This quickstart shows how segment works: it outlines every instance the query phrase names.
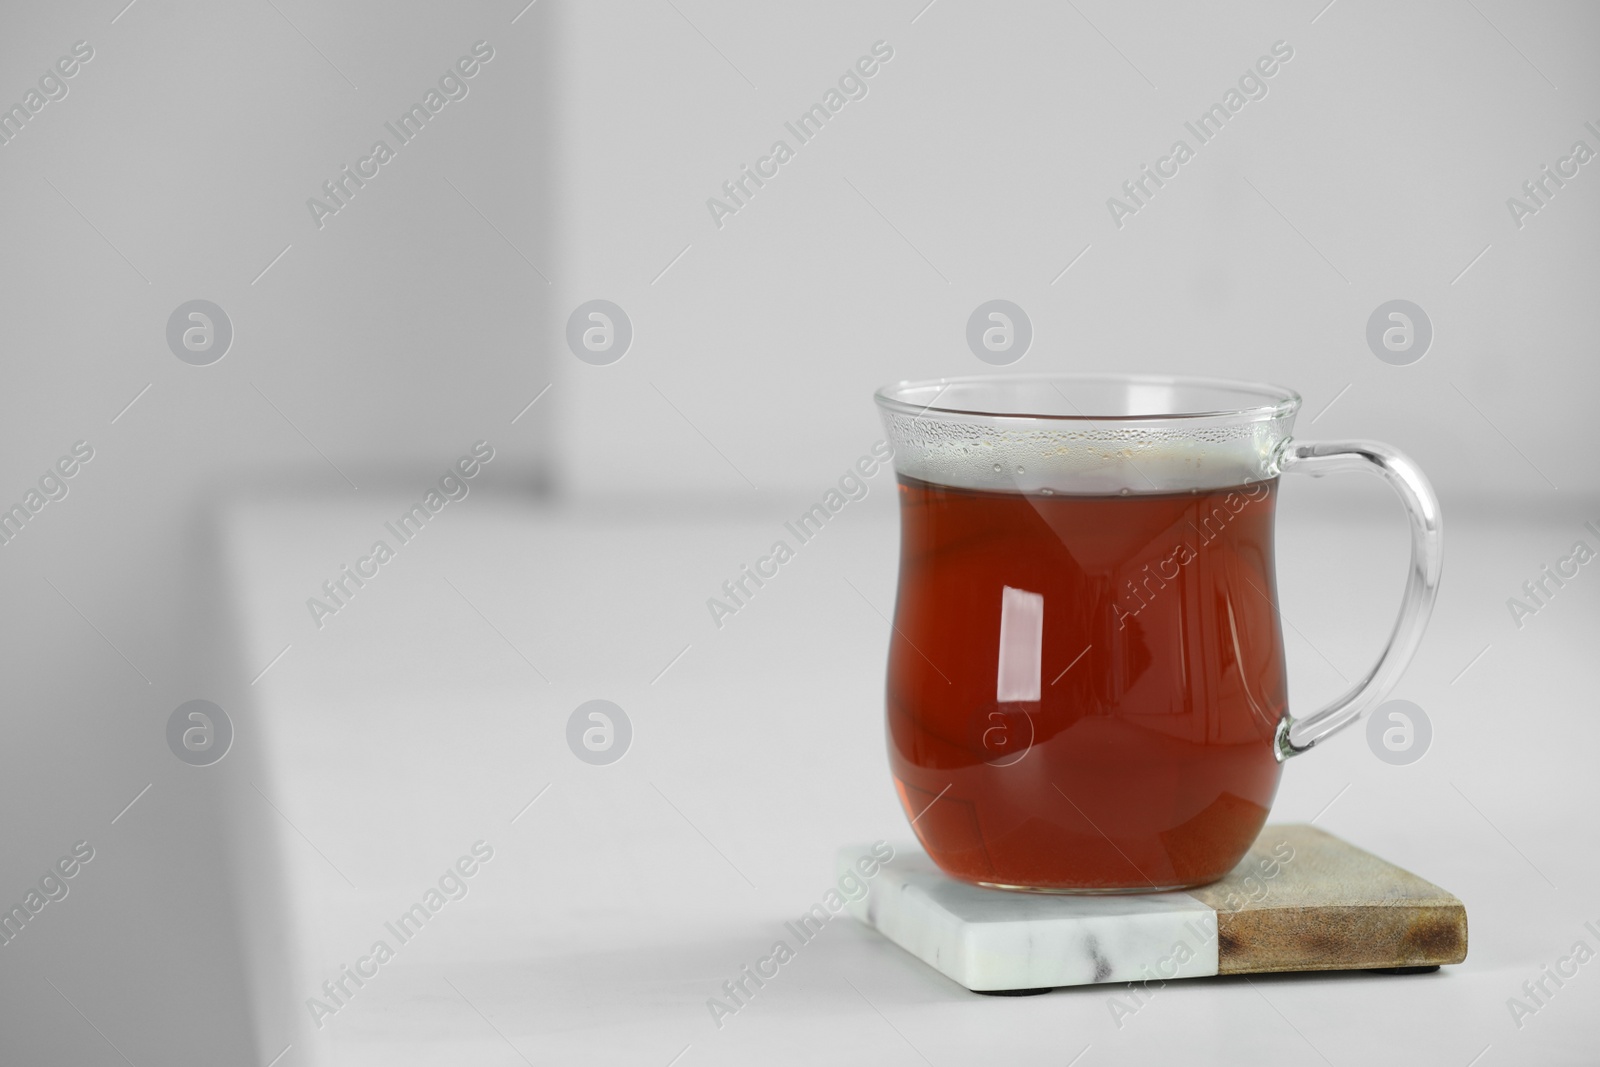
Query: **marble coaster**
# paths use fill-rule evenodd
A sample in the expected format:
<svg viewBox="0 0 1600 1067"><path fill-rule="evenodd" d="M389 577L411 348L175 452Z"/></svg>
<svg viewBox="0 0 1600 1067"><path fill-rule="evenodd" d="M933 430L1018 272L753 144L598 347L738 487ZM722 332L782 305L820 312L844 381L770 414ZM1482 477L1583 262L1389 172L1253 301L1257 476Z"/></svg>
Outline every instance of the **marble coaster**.
<svg viewBox="0 0 1600 1067"><path fill-rule="evenodd" d="M1291 824L1267 827L1242 862L1224 880L1193 891L1119 896L1074 896L1016 893L968 885L942 874L915 842L896 843L894 860L880 864L869 846L842 848L836 856L839 877L850 873L869 890L846 906L854 917L962 986L978 992L1019 992L1082 984L1162 981L1219 974L1301 970L1426 969L1466 958L1466 911L1460 900L1434 885L1312 826Z"/></svg>

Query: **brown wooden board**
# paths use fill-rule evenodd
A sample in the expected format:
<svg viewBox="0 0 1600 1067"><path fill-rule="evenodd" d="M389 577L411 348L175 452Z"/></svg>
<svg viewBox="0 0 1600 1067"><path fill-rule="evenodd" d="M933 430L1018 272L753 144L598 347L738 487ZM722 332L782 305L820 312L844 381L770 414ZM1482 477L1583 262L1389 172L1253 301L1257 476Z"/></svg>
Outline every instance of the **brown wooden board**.
<svg viewBox="0 0 1600 1067"><path fill-rule="evenodd" d="M1469 942L1465 904L1438 886L1318 828L1304 824L1280 824L1266 827L1245 859L1224 880L1188 893L1217 911L1219 974L1427 967L1463 962Z"/></svg>

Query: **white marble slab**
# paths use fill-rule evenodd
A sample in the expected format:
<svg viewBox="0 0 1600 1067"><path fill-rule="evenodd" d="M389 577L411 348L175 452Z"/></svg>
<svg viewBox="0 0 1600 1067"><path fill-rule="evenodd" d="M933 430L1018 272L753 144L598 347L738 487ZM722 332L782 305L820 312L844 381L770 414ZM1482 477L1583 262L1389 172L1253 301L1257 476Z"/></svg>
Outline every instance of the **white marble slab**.
<svg viewBox="0 0 1600 1067"><path fill-rule="evenodd" d="M1109 896L1078 896L1018 893L972 886L944 875L914 841L895 842L895 858L878 869L865 896L848 904L850 914L968 990L989 992L1208 976L1218 974L1217 915L1212 908L1184 892ZM872 851L865 845L842 848L837 853L836 870L841 876Z"/></svg>

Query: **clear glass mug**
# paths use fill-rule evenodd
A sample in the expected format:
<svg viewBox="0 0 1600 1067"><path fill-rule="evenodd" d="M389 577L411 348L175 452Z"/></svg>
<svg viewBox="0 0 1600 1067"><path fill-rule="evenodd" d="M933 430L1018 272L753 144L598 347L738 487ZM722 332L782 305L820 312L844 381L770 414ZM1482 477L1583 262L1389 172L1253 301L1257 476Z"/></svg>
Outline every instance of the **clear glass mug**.
<svg viewBox="0 0 1600 1067"><path fill-rule="evenodd" d="M1199 886L1222 877L1242 858L1265 822L1283 762L1357 719L1390 692L1417 648L1434 601L1441 567L1440 508L1427 480L1412 462L1389 446L1363 441L1305 443L1290 437L1301 397L1280 387L1209 379L1132 376L983 376L889 385L875 395L894 452L902 530L898 591L888 661L887 728L891 768L906 814L933 861L956 878L997 888L1072 893L1146 892ZM1390 640L1369 673L1330 705L1306 716L1289 714L1274 568L1273 520L1279 474L1364 470L1383 475L1405 504L1411 523L1411 563L1403 603Z"/></svg>

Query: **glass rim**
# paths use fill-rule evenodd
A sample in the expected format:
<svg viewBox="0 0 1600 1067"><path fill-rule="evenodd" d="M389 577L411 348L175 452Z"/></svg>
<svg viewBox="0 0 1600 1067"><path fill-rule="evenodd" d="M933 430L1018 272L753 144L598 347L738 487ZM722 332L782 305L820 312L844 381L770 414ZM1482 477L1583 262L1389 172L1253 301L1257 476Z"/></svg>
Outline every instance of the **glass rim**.
<svg viewBox="0 0 1600 1067"><path fill-rule="evenodd" d="M884 409L917 417L929 414L1072 423L1127 422L1161 422L1178 420L1231 418L1252 421L1282 418L1296 413L1303 400L1297 391L1273 384L1235 379L1197 376L1102 373L1037 373L1016 375L986 374L915 380L902 380L881 387L874 392L874 401ZM1059 383L1133 385L1207 389L1239 394L1240 399L1257 398L1261 403L1201 410L1153 411L1129 414L1059 413L985 410L978 408L938 405L938 397L954 385L1001 386L1016 384L1048 384L1054 387ZM932 402L925 405L908 401L903 397L916 390L936 389ZM1063 394L1069 405L1073 402Z"/></svg>

